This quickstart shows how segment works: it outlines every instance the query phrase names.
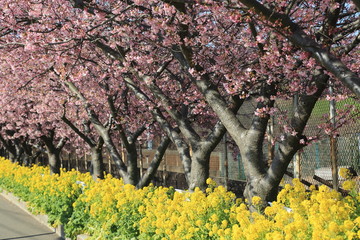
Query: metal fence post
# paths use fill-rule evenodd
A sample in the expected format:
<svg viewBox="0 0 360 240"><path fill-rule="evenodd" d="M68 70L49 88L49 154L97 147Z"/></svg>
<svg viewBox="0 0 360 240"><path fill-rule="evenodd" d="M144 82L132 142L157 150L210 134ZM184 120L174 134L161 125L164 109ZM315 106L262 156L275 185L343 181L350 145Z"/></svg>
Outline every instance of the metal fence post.
<svg viewBox="0 0 360 240"><path fill-rule="evenodd" d="M111 162L111 158L109 154L108 156L108 164L109 174L112 174L112 169Z"/></svg>
<svg viewBox="0 0 360 240"><path fill-rule="evenodd" d="M268 166L270 166L273 160L275 153L275 146L273 145L274 135L274 115L270 116L267 128L268 146L268 157L267 162Z"/></svg>
<svg viewBox="0 0 360 240"><path fill-rule="evenodd" d="M140 173L140 178L142 178L143 174L143 162L142 147L140 143L139 146L139 157Z"/></svg>
<svg viewBox="0 0 360 240"><path fill-rule="evenodd" d="M335 137L333 133L330 137L330 148L331 164L332 174L333 184L333 188L338 191L338 178L337 149L337 142L336 135ZM336 124L336 119L335 121L336 113L336 104L334 99L330 99L330 121L332 126L335 130ZM329 93L332 98L333 96L333 85L331 82L329 88Z"/></svg>
<svg viewBox="0 0 360 240"><path fill-rule="evenodd" d="M225 178L224 184L227 189L229 176L228 165L228 157L227 140L227 133L225 133L224 136L224 161L225 173L224 180Z"/></svg>
<svg viewBox="0 0 360 240"><path fill-rule="evenodd" d="M79 158L77 153L75 151L76 158L75 156L75 160L76 168L75 166L76 171L79 171Z"/></svg>
<svg viewBox="0 0 360 240"><path fill-rule="evenodd" d="M298 150L295 155L294 164L293 163L294 168L293 170L294 178L298 178L299 180L301 177L301 154ZM296 112L298 107L299 101L299 95L297 92L294 96L293 101L293 106L294 112Z"/></svg>

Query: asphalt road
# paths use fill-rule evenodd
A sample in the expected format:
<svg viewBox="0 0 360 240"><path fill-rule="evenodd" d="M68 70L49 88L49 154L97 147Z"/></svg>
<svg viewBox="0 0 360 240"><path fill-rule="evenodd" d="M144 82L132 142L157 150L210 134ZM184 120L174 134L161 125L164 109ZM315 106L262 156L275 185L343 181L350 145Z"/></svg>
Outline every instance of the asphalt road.
<svg viewBox="0 0 360 240"><path fill-rule="evenodd" d="M17 239L24 240L61 240L61 238L51 230L37 221L37 220L30 215L7 200L0 195L0 240L13 240Z"/></svg>

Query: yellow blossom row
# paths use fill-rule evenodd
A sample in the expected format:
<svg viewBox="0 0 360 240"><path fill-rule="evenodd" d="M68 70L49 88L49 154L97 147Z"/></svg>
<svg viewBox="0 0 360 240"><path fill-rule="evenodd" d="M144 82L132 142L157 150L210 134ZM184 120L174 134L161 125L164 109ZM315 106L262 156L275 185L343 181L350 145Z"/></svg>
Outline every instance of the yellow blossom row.
<svg viewBox="0 0 360 240"><path fill-rule="evenodd" d="M293 181L293 185L285 185L284 189L279 193L278 201L274 202L261 213L249 211L246 202L235 198L234 194L225 190L222 186L215 187L212 180L208 181L209 187L205 193L197 189L193 192L178 192L171 188L155 187L148 187L138 190L128 185L123 185L122 181L109 176L104 180L97 182L94 188L85 191L83 196L75 203L75 212L87 215L86 220L77 226L77 233L84 231L93 236L93 239L159 239L163 240L168 239L226 239L230 240L245 239L272 239L276 240L287 239L360 239L359 195L352 188L349 196L343 197L337 192L323 186L318 189L312 187L307 191L297 178ZM263 202L259 197L255 197L251 200L254 204ZM76 222L77 218L73 218L69 223Z"/></svg>
<svg viewBox="0 0 360 240"><path fill-rule="evenodd" d="M29 203L29 206L34 213L45 213L49 216L49 220L53 225L64 224L66 223L72 214L73 210L72 204L82 193L84 187L90 187L93 182L90 174L81 174L74 170L66 172L62 169L60 175L56 174L50 175L50 171L48 167L34 165L30 167L24 167L0 157L0 188L12 193Z"/></svg>
<svg viewBox="0 0 360 240"><path fill-rule="evenodd" d="M77 234L84 233L91 235L93 239L121 239L158 240L172 239L176 240L189 239L218 239L222 240L255 239L277 240L308 239L360 239L360 195L354 190L355 186L352 181L346 181L343 187L349 190L350 195L343 197L337 192L323 186L307 189L295 178L292 185L285 185L283 190L279 193L277 201L272 203L261 212L250 212L245 201L235 198L234 194L228 191L222 186L215 187L213 180L208 179L209 188L204 192L197 189L193 192L179 192L171 188L149 186L142 189L138 189L108 175L103 180L93 181L88 174L81 174L75 171L67 172L62 172L60 176L49 175L46 168L35 166L31 168L25 168L1 159L0 164L0 186L14 192L27 192L23 189L29 189L27 194L22 194L30 201L34 201L31 194L36 192L38 197L42 196L40 191L52 201L64 199L69 201L61 200L63 208L67 203L68 212L65 230L69 237L74 238ZM259 197L253 197L252 204L262 203ZM346 174L346 169L341 171Z"/></svg>

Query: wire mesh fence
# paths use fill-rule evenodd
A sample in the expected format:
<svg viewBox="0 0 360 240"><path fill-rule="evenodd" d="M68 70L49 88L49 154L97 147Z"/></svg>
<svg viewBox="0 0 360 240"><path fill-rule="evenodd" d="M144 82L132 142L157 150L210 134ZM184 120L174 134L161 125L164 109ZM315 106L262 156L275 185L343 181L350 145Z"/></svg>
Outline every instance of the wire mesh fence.
<svg viewBox="0 0 360 240"><path fill-rule="evenodd" d="M357 115L357 107L356 100L349 98L348 99L337 102L335 106L338 111L333 132L330 136L326 134L326 126L320 124L329 118L330 102L322 100L315 106L313 114L309 121L308 127L305 131L305 135L315 135L318 140L313 142L298 153L300 156L300 177L308 181L313 184L318 184L320 180L324 180L335 185L335 181L332 171L339 171L340 168L348 168L353 170L355 175L359 173L360 167L360 122ZM332 163L332 158L336 163L336 170ZM343 180L339 175L338 177L340 185ZM351 106L356 108L350 110Z"/></svg>
<svg viewBox="0 0 360 240"><path fill-rule="evenodd" d="M294 176L299 177L309 184L324 184L332 185L334 181L332 171L332 158L336 158L335 159L338 172L340 168L350 168L359 186L360 184L360 178L356 177L360 172L360 122L358 113L360 106L357 99L350 98L336 102L337 113L335 126L330 127L330 101L324 99L319 101L315 106L312 114L304 131L304 135L313 140L305 147L296 154L287 171L293 177L285 176L283 181L288 184ZM279 110L279 115L273 118L273 137L279 138L283 128L286 123L286 115L289 117L293 110L293 101L289 100L280 102L276 106ZM240 155L232 161L229 161L229 179L241 180L245 180L245 174ZM266 161L269 144L266 140L263 147L264 162ZM249 118L254 105L248 105L248 114L243 114L243 118ZM337 177L340 185L345 180L340 176ZM296 174L297 160L299 161L299 172ZM275 150L277 146L275 143Z"/></svg>

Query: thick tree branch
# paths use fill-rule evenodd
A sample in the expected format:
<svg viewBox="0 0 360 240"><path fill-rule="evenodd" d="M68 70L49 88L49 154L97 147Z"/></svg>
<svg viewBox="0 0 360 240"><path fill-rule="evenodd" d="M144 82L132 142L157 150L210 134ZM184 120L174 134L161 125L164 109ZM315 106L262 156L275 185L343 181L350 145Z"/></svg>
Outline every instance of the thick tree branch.
<svg viewBox="0 0 360 240"><path fill-rule="evenodd" d="M138 128L137 129L130 137L130 143L135 143L137 139L146 129L145 125L142 126Z"/></svg>
<svg viewBox="0 0 360 240"><path fill-rule="evenodd" d="M291 126L297 134L294 136L288 132L286 135L284 141L279 143L279 149L276 153L275 157L267 173L267 178L270 184L279 184L280 181L286 170L288 165L292 159L293 155L300 149L306 145L299 143L302 138L306 144L306 140L305 136L302 136L303 132L312 112L317 101L320 97L323 91L326 89L329 76L324 74L322 71L318 70L317 69L313 77L317 90L313 95L303 95L299 97L299 102L298 106L295 110L293 115L291 119Z"/></svg>
<svg viewBox="0 0 360 240"><path fill-rule="evenodd" d="M123 161L121 156L117 150L113 141L110 136L109 131L110 126L106 127L102 124L98 118L98 117L94 111L90 109L91 105L79 90L72 82L68 81L65 82L65 83L69 90L76 95L76 97L82 101L87 112L90 120L93 124L99 135L101 136L105 143L109 152L117 167L120 173L121 177L123 177L125 182L129 181L129 177L127 172L127 168L124 162Z"/></svg>
<svg viewBox="0 0 360 240"><path fill-rule="evenodd" d="M225 133L226 131L226 129L224 125L221 121L218 121L215 125L213 129L208 135L205 142L206 144L214 147L215 148L217 144L218 144ZM241 99L237 96L233 96L232 99L232 103L229 107L230 110L236 115L238 111L244 102L244 99Z"/></svg>
<svg viewBox="0 0 360 240"><path fill-rule="evenodd" d="M165 109L168 113L177 123L179 127L179 128L185 137L191 141L200 141L200 137L199 136L195 131L190 124L181 113L177 111L173 104L172 105L171 101L162 91L155 83L148 85L150 89L153 93L161 102L165 107Z"/></svg>
<svg viewBox="0 0 360 240"><path fill-rule="evenodd" d="M68 139L69 138L64 137L63 138L62 137L56 146L56 149L58 149L58 151L62 151L61 150L65 145Z"/></svg>
<svg viewBox="0 0 360 240"><path fill-rule="evenodd" d="M65 123L80 137L91 147L94 147L95 145L93 141L77 128L64 114L61 118L64 122Z"/></svg>
<svg viewBox="0 0 360 240"><path fill-rule="evenodd" d="M245 5L250 9L252 9L258 14L263 17L267 20L274 23L280 23L282 28L288 33L286 34L290 41L301 48L305 51L310 53L317 61L321 65L334 75L357 96L360 97L360 77L358 76L343 64L343 62L320 45L310 36L303 31L300 26L291 20L288 15L281 14L264 6L264 5L255 0L238 0Z"/></svg>
<svg viewBox="0 0 360 240"><path fill-rule="evenodd" d="M98 40L93 43L109 56L112 58L119 60L121 65L122 65L122 63L126 61L125 58L125 53L122 52L122 53L113 49L109 46L105 44L99 40Z"/></svg>
<svg viewBox="0 0 360 240"><path fill-rule="evenodd" d="M52 153L56 151L56 148L53 143L53 136L51 133L49 136L45 135L43 135L39 138L42 140L46 147L47 151L47 152L51 152Z"/></svg>
<svg viewBox="0 0 360 240"><path fill-rule="evenodd" d="M178 131L177 131L173 128L172 128L168 122L162 114L160 109L158 107L154 107L152 111L151 110L154 119L159 123L162 128L167 134L169 136L176 146L183 147L182 141L179 135ZM133 91L138 98L144 101L147 101L152 102L150 98L139 88L136 86L130 78L126 78L126 83L129 88Z"/></svg>
<svg viewBox="0 0 360 240"><path fill-rule="evenodd" d="M10 151L11 147L10 149L10 144L8 144L8 142L4 139L2 135L0 135L0 140L5 148L9 151Z"/></svg>
<svg viewBox="0 0 360 240"><path fill-rule="evenodd" d="M189 148L184 142L179 135L178 131L171 126L162 114L160 109L155 106L151 111L153 117L171 140L177 148L180 154L181 159L183 163L186 180L190 178L191 162ZM155 105L149 97L129 78L125 76L126 85L135 93L136 97L144 101L147 101Z"/></svg>
<svg viewBox="0 0 360 240"><path fill-rule="evenodd" d="M129 142L124 129L122 125L118 120L118 113L115 107L114 102L112 96L108 96L108 102L107 100L111 113L112 119L114 120L116 128L117 129L120 136L121 140L124 145L126 149L130 149L130 145L131 145Z"/></svg>
<svg viewBox="0 0 360 240"><path fill-rule="evenodd" d="M152 160L142 178L137 185L137 188L141 188L148 185L154 176L160 164L167 149L171 142L169 136L168 138L167 136L162 138L161 142L158 147Z"/></svg>
<svg viewBox="0 0 360 240"><path fill-rule="evenodd" d="M210 79L206 75L202 75L200 79L195 79L189 72L190 68L194 67L191 58L191 51L184 46L180 47L173 48L173 52L174 56L179 62L182 66L188 75L191 80L195 83L202 94L208 103L220 119L230 133L238 134L247 130L244 127L240 121L228 106L226 102L220 94L216 89L216 87L212 84ZM236 142L235 136L232 136ZM180 51L177 49L181 49Z"/></svg>

